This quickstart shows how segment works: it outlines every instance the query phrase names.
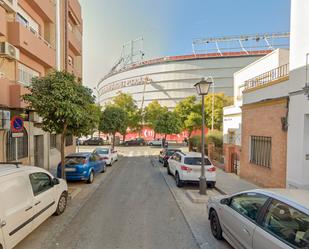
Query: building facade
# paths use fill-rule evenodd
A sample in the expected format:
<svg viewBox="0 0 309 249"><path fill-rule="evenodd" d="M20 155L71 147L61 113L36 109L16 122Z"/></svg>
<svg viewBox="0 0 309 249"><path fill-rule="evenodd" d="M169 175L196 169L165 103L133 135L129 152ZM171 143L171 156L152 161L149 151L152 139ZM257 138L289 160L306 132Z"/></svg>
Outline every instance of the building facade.
<svg viewBox="0 0 309 249"><path fill-rule="evenodd" d="M270 51L264 51L246 52L233 52L218 54L208 54L177 56L173 56L150 60L130 65L123 69L106 76L99 84L99 101L102 106L111 101L118 92L130 93L136 101L139 107L147 106L152 100L158 100L161 105L166 106L170 109L173 109L179 101L189 96L197 95L193 85L202 78L212 75L215 82L215 92L222 92L229 96L233 96L233 73L261 57Z"/></svg>
<svg viewBox="0 0 309 249"><path fill-rule="evenodd" d="M81 83L82 79L82 68L81 64L82 46L81 39L82 29L81 8L77 0L56 1L52 0L4 0L0 8L0 121L0 161L20 161L26 164L49 168L57 164L60 159L60 139L55 135L44 132L41 128L41 118L34 112L27 112L25 103L21 100L21 96L26 93L25 86L30 84L32 77L40 77L55 69L73 72ZM6 125L15 115L24 117L25 125L22 138L14 138ZM66 151L70 152L75 150L74 142L72 137L68 137Z"/></svg>

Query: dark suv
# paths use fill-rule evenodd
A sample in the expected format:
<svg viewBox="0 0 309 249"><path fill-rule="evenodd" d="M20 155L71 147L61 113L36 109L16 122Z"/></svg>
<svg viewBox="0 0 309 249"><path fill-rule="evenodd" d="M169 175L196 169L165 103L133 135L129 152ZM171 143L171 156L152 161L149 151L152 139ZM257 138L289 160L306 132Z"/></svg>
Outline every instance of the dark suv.
<svg viewBox="0 0 309 249"><path fill-rule="evenodd" d="M86 140L85 140L83 144L86 145L102 145L104 144L104 140L102 138L98 137L92 137L94 138L90 138Z"/></svg>
<svg viewBox="0 0 309 249"><path fill-rule="evenodd" d="M144 139L142 138L135 138L137 139L132 139L124 142L123 145L128 146L137 146L146 145L146 143Z"/></svg>

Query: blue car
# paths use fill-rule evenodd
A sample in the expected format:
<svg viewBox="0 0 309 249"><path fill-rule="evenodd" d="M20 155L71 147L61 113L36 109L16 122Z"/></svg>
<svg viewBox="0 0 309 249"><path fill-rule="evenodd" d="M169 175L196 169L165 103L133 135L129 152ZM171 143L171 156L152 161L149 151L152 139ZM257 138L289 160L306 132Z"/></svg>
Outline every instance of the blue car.
<svg viewBox="0 0 309 249"><path fill-rule="evenodd" d="M66 179L69 181L81 181L85 180L88 183L92 183L94 179L94 174L101 172L105 172L106 168L106 162L95 152L91 153L76 153L70 154L65 157L65 165ZM61 163L59 163L57 170L57 176L61 178Z"/></svg>

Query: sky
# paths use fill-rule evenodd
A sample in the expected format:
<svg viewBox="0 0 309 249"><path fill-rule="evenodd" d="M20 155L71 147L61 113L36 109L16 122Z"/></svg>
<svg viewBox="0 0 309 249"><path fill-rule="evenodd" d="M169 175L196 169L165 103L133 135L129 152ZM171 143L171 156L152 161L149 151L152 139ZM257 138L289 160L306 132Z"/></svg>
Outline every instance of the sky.
<svg viewBox="0 0 309 249"><path fill-rule="evenodd" d="M143 37L144 43L145 59L174 55L192 54L192 40L197 38L208 37L276 32L284 32L289 31L290 21L290 0L79 0L82 7L83 25L83 65L84 85L93 88L99 81L106 74L120 57L122 44L139 37Z"/></svg>

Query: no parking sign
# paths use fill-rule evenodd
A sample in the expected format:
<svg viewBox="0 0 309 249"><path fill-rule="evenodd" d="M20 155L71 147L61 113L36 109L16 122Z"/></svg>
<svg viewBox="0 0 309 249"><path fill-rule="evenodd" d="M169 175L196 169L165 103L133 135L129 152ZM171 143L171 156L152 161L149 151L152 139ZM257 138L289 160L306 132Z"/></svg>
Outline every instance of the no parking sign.
<svg viewBox="0 0 309 249"><path fill-rule="evenodd" d="M24 122L22 118L18 116L14 116L11 121L11 129L13 137L19 137L23 136L23 134Z"/></svg>

